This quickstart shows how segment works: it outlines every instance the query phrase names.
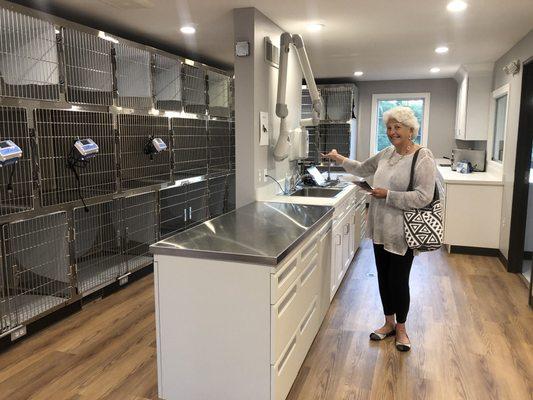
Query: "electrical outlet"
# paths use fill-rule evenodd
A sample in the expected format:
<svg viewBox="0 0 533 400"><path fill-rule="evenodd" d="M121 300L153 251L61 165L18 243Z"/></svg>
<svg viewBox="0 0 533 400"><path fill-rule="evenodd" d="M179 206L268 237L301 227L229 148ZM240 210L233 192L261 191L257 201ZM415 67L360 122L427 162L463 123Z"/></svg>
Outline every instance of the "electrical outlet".
<svg viewBox="0 0 533 400"><path fill-rule="evenodd" d="M268 170L265 168L263 171L263 182L267 182L267 180L268 180L266 175L268 174Z"/></svg>
<svg viewBox="0 0 533 400"><path fill-rule="evenodd" d="M258 182L262 182L263 180L262 174L262 170L260 168L258 171Z"/></svg>

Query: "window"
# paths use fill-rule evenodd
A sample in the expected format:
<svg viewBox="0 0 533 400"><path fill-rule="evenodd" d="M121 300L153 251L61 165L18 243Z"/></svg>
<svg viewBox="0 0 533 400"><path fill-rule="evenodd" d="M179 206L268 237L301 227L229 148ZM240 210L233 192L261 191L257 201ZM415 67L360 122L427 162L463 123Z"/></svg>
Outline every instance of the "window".
<svg viewBox="0 0 533 400"><path fill-rule="evenodd" d="M492 92L491 112L490 113L491 117L490 121L491 127L491 131L489 137L489 142L487 148L490 153L490 160L500 165L503 164L504 148L505 137L507 117L509 85L505 85Z"/></svg>
<svg viewBox="0 0 533 400"><path fill-rule="evenodd" d="M406 106L411 108L414 112L420 125L419 135L414 139L415 143L427 147L429 112L430 93L404 93L402 94L374 94L372 98L371 136L370 151L371 155L375 154L387 147L391 145L386 132L387 130L383 120L383 114L387 111L397 106Z"/></svg>

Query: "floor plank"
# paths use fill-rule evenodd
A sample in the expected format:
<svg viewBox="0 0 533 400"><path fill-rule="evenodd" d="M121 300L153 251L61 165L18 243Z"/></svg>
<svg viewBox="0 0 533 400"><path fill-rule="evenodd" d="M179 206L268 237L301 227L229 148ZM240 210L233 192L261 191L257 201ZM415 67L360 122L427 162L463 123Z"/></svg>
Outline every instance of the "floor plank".
<svg viewBox="0 0 533 400"><path fill-rule="evenodd" d="M416 257L411 276L411 306L407 327L414 349L404 355L395 350L392 338L380 343L369 342L368 333L382 322L381 308L371 244L367 240L359 251L338 293L306 358L287 400L323 400L456 399L533 400L533 313L527 304L528 290L519 276L507 273L496 258L433 252ZM147 276L104 299L89 304L83 310L27 339L0 355L0 398L43 400L157 400L153 276Z"/></svg>

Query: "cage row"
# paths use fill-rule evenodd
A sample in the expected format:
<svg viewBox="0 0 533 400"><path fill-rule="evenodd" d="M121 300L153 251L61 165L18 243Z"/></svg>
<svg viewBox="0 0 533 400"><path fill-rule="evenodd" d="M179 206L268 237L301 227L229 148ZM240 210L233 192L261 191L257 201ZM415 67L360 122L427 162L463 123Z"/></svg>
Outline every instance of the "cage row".
<svg viewBox="0 0 533 400"><path fill-rule="evenodd" d="M0 7L0 96L40 100L59 101L61 92L65 93L67 103L111 106L112 105L136 109L156 109L203 114L208 113L213 116L230 117L232 77L193 62L184 62L180 59L147 50L141 46L135 47L101 32L84 31L66 26L60 26L45 20Z"/></svg>
<svg viewBox="0 0 533 400"><path fill-rule="evenodd" d="M320 164L322 160L320 153L326 154L335 148L340 154L350 154L351 134L351 125L348 123L321 123L315 127L308 127L309 139L309 147L308 160L316 164Z"/></svg>
<svg viewBox="0 0 533 400"><path fill-rule="evenodd" d="M355 108L357 101L358 91L356 86L352 84L332 85L317 85L323 101L323 107L320 120L324 122L332 122L345 123L357 115L357 111ZM308 88L302 89L302 105L301 110L302 114L302 118L311 118L313 115L313 105Z"/></svg>
<svg viewBox="0 0 533 400"><path fill-rule="evenodd" d="M9 143L0 149L0 217L32 210L39 204L43 207L63 204L160 184L167 184L177 180L205 175L215 176L228 174L235 169L235 151L233 122L227 120L214 120L187 118L170 118L147 115L121 114L116 116L116 128L114 128L113 114L105 113L64 110L34 109L32 116L34 128L29 129L27 109L12 107L0 107L0 144ZM9 142L20 150L18 160L13 160Z"/></svg>
<svg viewBox="0 0 533 400"><path fill-rule="evenodd" d="M168 188L113 200L77 208L70 212L63 211L3 225L1 231L4 255L0 257L0 335L97 290L116 281L121 277L151 264L153 260L148 247L159 239L192 227L208 219L222 214L234 208L234 176L225 176L181 186Z"/></svg>

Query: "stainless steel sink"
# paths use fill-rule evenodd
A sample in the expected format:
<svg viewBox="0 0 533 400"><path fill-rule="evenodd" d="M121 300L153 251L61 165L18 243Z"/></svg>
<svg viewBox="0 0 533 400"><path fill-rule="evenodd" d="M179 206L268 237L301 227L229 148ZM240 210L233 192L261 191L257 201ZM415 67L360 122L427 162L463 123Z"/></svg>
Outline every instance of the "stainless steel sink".
<svg viewBox="0 0 533 400"><path fill-rule="evenodd" d="M325 188L321 188L313 187L311 188L303 188L294 192L289 196L310 197L325 197L329 198L337 196L343 189Z"/></svg>

